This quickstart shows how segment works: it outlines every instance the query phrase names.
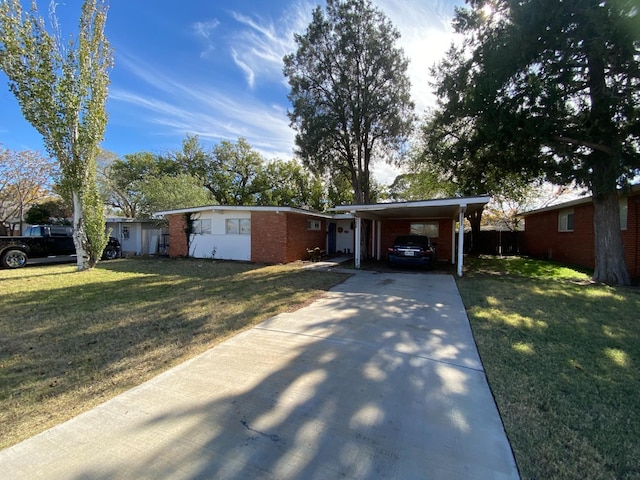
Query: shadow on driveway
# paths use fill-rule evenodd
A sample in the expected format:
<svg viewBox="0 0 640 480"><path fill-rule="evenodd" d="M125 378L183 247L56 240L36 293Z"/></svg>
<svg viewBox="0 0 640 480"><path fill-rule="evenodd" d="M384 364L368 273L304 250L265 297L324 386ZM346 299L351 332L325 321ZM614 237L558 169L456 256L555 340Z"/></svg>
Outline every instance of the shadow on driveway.
<svg viewBox="0 0 640 480"><path fill-rule="evenodd" d="M360 272L309 306L292 313L278 315L138 387L74 419L0 453L0 465L9 478L109 479L113 478L320 479L346 478L357 479L409 479L518 478L517 468L484 375L463 306L452 276Z"/></svg>

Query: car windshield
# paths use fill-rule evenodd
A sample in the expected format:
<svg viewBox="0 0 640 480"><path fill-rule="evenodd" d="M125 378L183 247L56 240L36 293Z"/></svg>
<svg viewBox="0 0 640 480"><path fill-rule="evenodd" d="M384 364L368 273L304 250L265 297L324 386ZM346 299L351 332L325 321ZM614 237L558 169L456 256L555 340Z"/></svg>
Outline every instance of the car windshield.
<svg viewBox="0 0 640 480"><path fill-rule="evenodd" d="M427 236L409 235L397 237L394 243L395 246L420 246L425 247L429 246L429 239Z"/></svg>

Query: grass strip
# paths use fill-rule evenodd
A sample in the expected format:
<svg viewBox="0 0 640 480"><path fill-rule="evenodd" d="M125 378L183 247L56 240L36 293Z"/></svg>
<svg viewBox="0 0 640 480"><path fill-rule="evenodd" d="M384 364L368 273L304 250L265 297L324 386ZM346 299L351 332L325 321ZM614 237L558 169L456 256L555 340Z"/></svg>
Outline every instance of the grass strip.
<svg viewBox="0 0 640 480"><path fill-rule="evenodd" d="M640 369L640 290L636 288L614 287L590 283L588 273L551 263L519 258L494 258L468 259L468 270L458 283L490 385L495 397L523 479L640 479Z"/></svg>

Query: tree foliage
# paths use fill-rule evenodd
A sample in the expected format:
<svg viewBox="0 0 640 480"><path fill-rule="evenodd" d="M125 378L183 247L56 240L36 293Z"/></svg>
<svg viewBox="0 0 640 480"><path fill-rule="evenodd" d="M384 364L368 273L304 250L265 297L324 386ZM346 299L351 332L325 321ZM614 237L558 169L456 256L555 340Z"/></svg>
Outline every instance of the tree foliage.
<svg viewBox="0 0 640 480"><path fill-rule="evenodd" d="M294 207L308 207L320 211L326 209L325 189L320 177L312 174L300 164L294 161L287 161L277 159L264 163L258 183L264 186L257 196L256 205L278 205Z"/></svg>
<svg viewBox="0 0 640 480"><path fill-rule="evenodd" d="M30 151L14 151L0 147L0 226L8 233L14 233L14 226L19 226L18 231L21 232L25 214L30 207L36 204L51 194L51 188L56 172L53 162L38 152Z"/></svg>
<svg viewBox="0 0 640 480"><path fill-rule="evenodd" d="M73 213L72 211L61 198L52 198L34 205L25 213L25 222L32 225L41 224L52 224L67 225L71 224Z"/></svg>
<svg viewBox="0 0 640 480"><path fill-rule="evenodd" d="M106 2L99 0L85 0L82 7L77 38L67 42L63 41L52 2L52 33L48 32L44 19L39 15L34 1L30 12L23 11L19 0L4 0L0 5L0 68L8 75L10 88L18 100L24 116L42 136L47 152L59 162L61 175L60 182L63 190L74 202L74 240L79 270L91 268L97 263L107 242L104 213L96 182L96 156L105 131L107 119L105 108L110 69L112 65L112 52L104 34L107 11Z"/></svg>
<svg viewBox="0 0 640 480"><path fill-rule="evenodd" d="M291 87L288 97L293 107L289 114L292 127L297 131L296 140L299 155L306 166L319 173L325 172L348 179L353 190L356 203L369 203L371 199L370 165L376 159L396 160L412 127L413 117L413 105L410 99L410 84L406 73L409 62L400 48L395 45L400 35L383 13L372 6L370 0L328 0L324 11L320 6L314 10L312 20L304 34L294 36L298 51L284 57L284 73Z"/></svg>
<svg viewBox="0 0 640 480"><path fill-rule="evenodd" d="M154 204L146 199L146 193L143 187L147 179L178 175L181 171L179 166L174 162L166 158L147 152L140 152L125 155L122 159L118 157L112 158L103 165L101 179L102 186L101 188L103 201L121 214L128 218L136 218L148 216L152 214L149 206ZM185 204L181 200L179 204Z"/></svg>
<svg viewBox="0 0 640 480"><path fill-rule="evenodd" d="M204 187L210 192L217 203L223 205L283 205L297 207L307 206L321 210L326 206L323 184L320 177L294 161L287 161L276 159L268 161L242 137L235 142L224 140L217 144L210 150L206 150L197 137L188 135L183 141L182 150L171 153L169 156L181 170L199 179Z"/></svg>
<svg viewBox="0 0 640 480"><path fill-rule="evenodd" d="M616 188L635 176L640 168L640 15L635 2L587 0L579 2L558 2L554 0L470 0L468 8L457 10L454 24L465 40L463 45L451 48L446 58L437 68L436 92L439 99L439 109L431 130L447 138L449 150L469 159L467 172L501 177L509 175L531 178L544 175L546 179L559 184L575 183L588 188L593 193L596 258L595 281L625 284L629 282L621 239Z"/></svg>
<svg viewBox="0 0 640 480"><path fill-rule="evenodd" d="M175 175L163 174L158 176L154 175L149 175L143 178L138 184L141 196L140 213L147 218L157 211L203 206L212 204L212 199L210 193L202 187L199 179L188 174L181 173Z"/></svg>

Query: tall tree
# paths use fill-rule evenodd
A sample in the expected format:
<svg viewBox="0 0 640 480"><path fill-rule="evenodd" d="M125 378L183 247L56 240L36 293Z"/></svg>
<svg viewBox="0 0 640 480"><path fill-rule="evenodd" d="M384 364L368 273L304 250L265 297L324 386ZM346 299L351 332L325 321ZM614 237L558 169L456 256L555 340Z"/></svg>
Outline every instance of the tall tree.
<svg viewBox="0 0 640 480"><path fill-rule="evenodd" d="M41 154L33 151L24 151L18 152L0 147L0 230L4 230L9 233L13 233L15 225L21 233L25 214L29 208L51 194L51 186L54 180L55 168L52 161Z"/></svg>
<svg viewBox="0 0 640 480"><path fill-rule="evenodd" d="M297 152L305 164L321 174L326 171L335 175L346 176L352 186L356 203L371 203L371 183L370 166L374 159L396 160L412 127L413 117L413 105L410 99L410 83L407 75L408 61L402 51L396 44L400 34L383 13L372 6L370 0L327 0L325 11L319 6L314 10L312 21L303 35L294 35L298 51L284 57L284 73L291 87L288 97L293 107L289 114L292 127L297 131L296 138Z"/></svg>
<svg viewBox="0 0 640 480"><path fill-rule="evenodd" d="M267 163L262 170L261 177L257 182L265 187L257 196L257 205L278 205L296 207L308 207L317 210L325 210L324 188L321 180L317 175L313 175L310 171L295 161L285 161L276 159Z"/></svg>
<svg viewBox="0 0 640 480"><path fill-rule="evenodd" d="M105 131L107 119L105 108L110 69L112 65L112 53L104 33L107 11L107 4L101 0L85 0L82 6L77 37L65 44L59 31L55 11L51 12L53 33L49 32L33 1L31 11L24 12L19 0L4 0L0 5L0 68L8 75L10 88L16 97L26 118L43 137L46 149L60 164L62 190L72 199L74 208L74 242L76 247L78 270L85 270L93 267L98 261L107 242L104 213L96 182L96 156Z"/></svg>
<svg viewBox="0 0 640 480"><path fill-rule="evenodd" d="M471 141L465 142L480 169L487 166L497 172L530 175L545 174L548 180L561 184L575 183L588 188L593 196L596 263L593 280L618 284L629 284L620 231L617 190L640 172L640 19L637 2L589 0L577 2L559 2L555 0L470 0L467 8L457 10L454 24L458 32L464 34L465 45L451 49L443 64L437 86L442 124L450 128L457 122L472 126Z"/></svg>
<svg viewBox="0 0 640 480"><path fill-rule="evenodd" d="M163 210L186 208L208 205L212 204L211 194L203 187L197 178L184 173L173 175L166 174L145 176L138 184L141 200L139 207L140 216L149 217L154 213Z"/></svg>
<svg viewBox="0 0 640 480"><path fill-rule="evenodd" d="M103 166L101 175L102 195L105 203L118 211L127 218L135 218L149 213L141 207L146 203L142 184L147 178L167 175L174 176L181 173L181 167L171 160L148 152L137 152L139 153L128 154L121 158L110 159L107 164Z"/></svg>
<svg viewBox="0 0 640 480"><path fill-rule="evenodd" d="M223 141L214 146L212 162L208 174L208 180L206 186L221 204L234 205L255 205L257 195L268 187L261 181L264 177L260 174L264 167L264 158L243 138L239 138L237 142Z"/></svg>

